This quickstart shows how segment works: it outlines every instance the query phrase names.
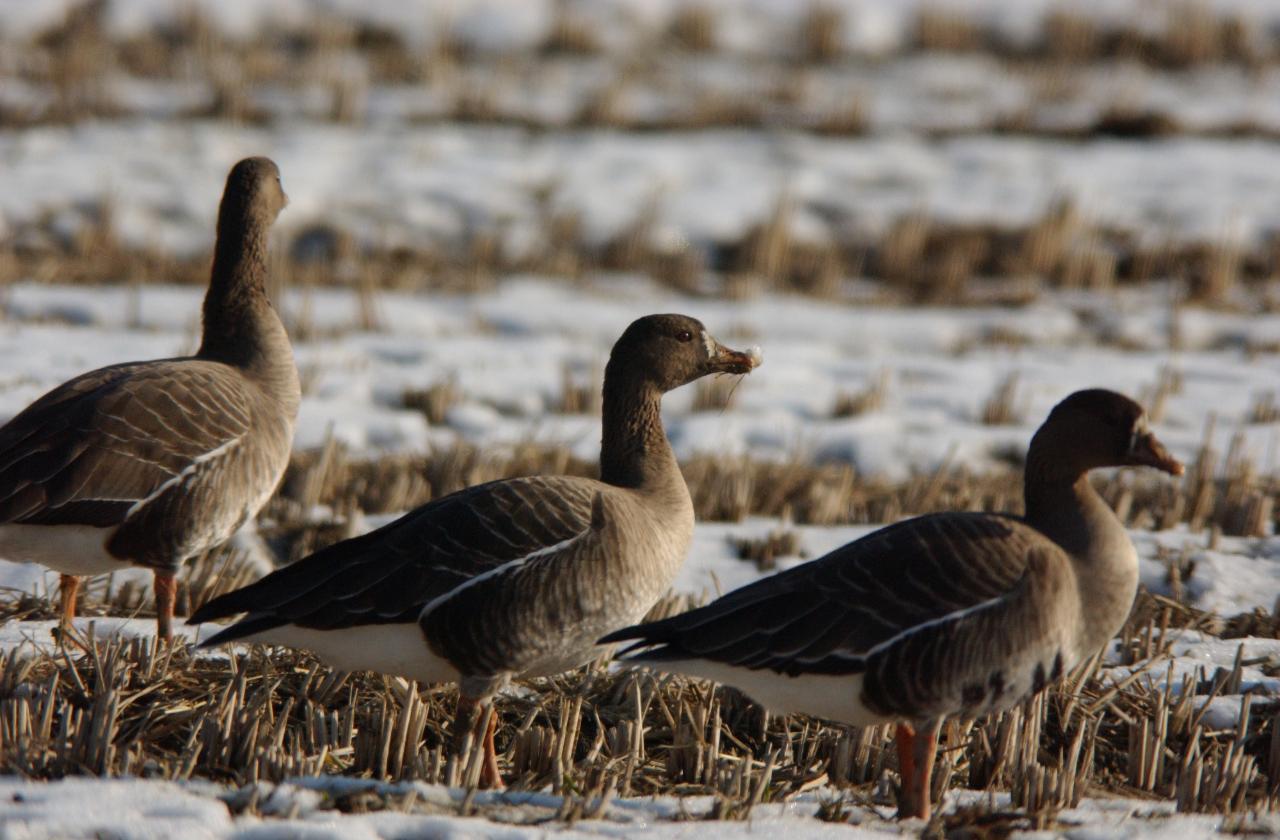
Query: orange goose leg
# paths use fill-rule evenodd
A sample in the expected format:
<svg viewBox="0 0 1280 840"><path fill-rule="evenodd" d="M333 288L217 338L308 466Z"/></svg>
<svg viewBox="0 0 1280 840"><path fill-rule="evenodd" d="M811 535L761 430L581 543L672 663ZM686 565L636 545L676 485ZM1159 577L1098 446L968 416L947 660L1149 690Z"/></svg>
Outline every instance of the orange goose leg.
<svg viewBox="0 0 1280 840"><path fill-rule="evenodd" d="M491 703L486 708L488 712L484 743L484 756L485 762L482 770L480 782L481 786L490 789L501 789L505 787L498 766L496 753L495 734L498 720L496 710Z"/></svg>
<svg viewBox="0 0 1280 840"><path fill-rule="evenodd" d="M901 779L901 786L898 797L898 818L920 817L927 820L930 815L931 779L936 753L937 737L939 728L937 724L929 724L926 731L918 732L909 724L899 724L896 728L896 741Z"/></svg>
<svg viewBox="0 0 1280 840"><path fill-rule="evenodd" d="M60 577L59 593L60 597L60 617L59 632L65 634L69 629L76 614L77 596L80 583L80 577L63 573Z"/></svg>
<svg viewBox="0 0 1280 840"><path fill-rule="evenodd" d="M494 739L497 723L497 715L492 703L483 703L476 699L460 694L455 715L455 724L457 731L454 749L459 751L465 742L465 733L470 731L479 739L483 739L483 761L480 772L479 787L483 789L501 789L505 787L497 764L496 747Z"/></svg>
<svg viewBox="0 0 1280 840"><path fill-rule="evenodd" d="M176 577L173 571L155 571L154 576L154 589L157 613L157 630L159 638L166 643L171 642L172 622L176 597Z"/></svg>

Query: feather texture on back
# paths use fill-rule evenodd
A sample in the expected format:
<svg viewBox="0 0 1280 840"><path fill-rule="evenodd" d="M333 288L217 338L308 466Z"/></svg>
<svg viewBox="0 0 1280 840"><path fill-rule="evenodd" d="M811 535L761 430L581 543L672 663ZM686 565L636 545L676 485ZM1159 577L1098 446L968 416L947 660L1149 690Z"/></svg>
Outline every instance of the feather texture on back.
<svg viewBox="0 0 1280 840"><path fill-rule="evenodd" d="M1017 519L998 515L958 513L915 518L875 532L815 560L741 588L698 610L609 635L605 642L639 638L632 661L656 663L704 659L747 670L766 670L781 675L862 675L862 704L874 718L928 718L956 704L977 712L1017 701L1011 695L1020 674L997 675L985 666L986 661L1007 658L1014 648L1040 638L1052 639L1046 656L1051 664L1060 650L1065 662L1074 662L1074 652L1051 629L1071 617L1073 601L1043 591L1071 586L1070 560L1058 546ZM1039 612L1042 603L1060 604L1062 612ZM1024 669L1029 682L1036 665ZM903 674L920 674L920 679L902 679Z"/></svg>

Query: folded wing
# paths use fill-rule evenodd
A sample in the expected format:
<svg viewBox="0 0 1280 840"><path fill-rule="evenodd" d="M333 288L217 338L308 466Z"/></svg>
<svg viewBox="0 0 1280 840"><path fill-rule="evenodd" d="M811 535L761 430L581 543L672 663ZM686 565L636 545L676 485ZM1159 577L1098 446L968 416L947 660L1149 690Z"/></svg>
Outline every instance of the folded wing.
<svg viewBox="0 0 1280 840"><path fill-rule="evenodd" d="M166 492L216 475L224 460L231 459L250 426L250 399L242 384L223 374L216 365L186 359L107 367L75 378L35 402L0 429L0 522L57 525L70 524L106 527L118 525L150 508L158 528L182 513L166 509L176 500Z"/></svg>
<svg viewBox="0 0 1280 840"><path fill-rule="evenodd" d="M330 546L280 570L247 587L212 600L191 618L193 624L243 612L248 616L207 641L209 645L240 638L286 624L317 630L335 630L360 625L416 622L426 605L443 603L453 592L466 593L470 582L570 541L590 528L592 497L599 483L582 478L540 476L481 484L433 501L368 534Z"/></svg>
<svg viewBox="0 0 1280 840"><path fill-rule="evenodd" d="M1013 518L981 514L951 514L922 517L885 528L840 548L819 559L736 590L706 606L669 619L624 630L607 637L602 641L639 640L627 650L635 661L656 661L700 658L749 669L766 669L783 674L853 674L865 672L871 659L952 623L1002 609L1006 599L1018 590L1033 551L1058 551L1047 539Z"/></svg>

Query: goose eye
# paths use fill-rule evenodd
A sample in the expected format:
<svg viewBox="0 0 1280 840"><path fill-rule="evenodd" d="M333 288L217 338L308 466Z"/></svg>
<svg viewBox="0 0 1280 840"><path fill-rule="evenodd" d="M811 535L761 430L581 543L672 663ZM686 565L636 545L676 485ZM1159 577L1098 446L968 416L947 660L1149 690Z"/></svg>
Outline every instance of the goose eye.
<svg viewBox="0 0 1280 840"><path fill-rule="evenodd" d="M691 332L687 330L683 330L677 334L678 340L682 342L687 342L691 341L693 337Z"/></svg>

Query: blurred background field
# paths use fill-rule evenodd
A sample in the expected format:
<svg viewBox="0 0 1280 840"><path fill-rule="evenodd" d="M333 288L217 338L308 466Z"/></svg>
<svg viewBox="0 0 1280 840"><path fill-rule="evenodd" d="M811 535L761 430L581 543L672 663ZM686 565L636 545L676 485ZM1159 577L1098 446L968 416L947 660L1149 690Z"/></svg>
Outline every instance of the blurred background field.
<svg viewBox="0 0 1280 840"><path fill-rule="evenodd" d="M1280 775L1279 652L1280 540L1274 537L1280 390L1280 4L1257 0L927 0L448 0L0 1L0 420L74 373L113 361L193 351L220 187L230 164L251 153L274 157L291 200L273 238L275 295L294 343L305 390L293 466L256 530L200 565L183 605L468 483L533 471L592 472L599 439L599 381L611 342L634 316L669 309L699 316L722 341L762 345L766 365L746 378L702 383L667 398L667 425L704 523L668 610L818 554L878 524L938 509L1018 509L1025 442L1052 405L1076 387L1109 386L1139 398L1190 474L1175 487L1123 472L1098 478L1135 535L1146 589L1130 630L1098 672L1019 717L981 722L952 759L956 787L1007 791L1042 824L1087 793L1139 797L1166 809L1244 812L1270 807ZM56 656L28 661L45 688L24 695L12 673L0 681L0 768L44 777L88 769L243 782L323 769L378 778L445 779L436 705L372 680L314 686L305 660L205 663L216 682L254 681L281 734L268 757L240 692L196 708L191 687L135 651L90 668L126 694L153 679L184 713L149 741L149 716L57 734L55 708L97 709ZM573 689L542 685L504 709L504 762L535 781L578 790L635 789L716 796L721 818L793 796L827 817L876 799L886 733L850 733L799 719L761 723L731 694L726 709L694 686L624 682L614 673ZM47 641L43 570L4 565L6 646ZM89 614L145 615L149 595L127 576L95 585ZM426 738L414 756L352 741L351 727L405 739L406 725ZM646 748L629 692L643 684L656 731ZM348 728L320 737L308 703ZM986 824L977 799L954 829ZM1086 732L1102 736L1096 752L1071 754ZM240 754L260 756L251 772L231 769Z"/></svg>

